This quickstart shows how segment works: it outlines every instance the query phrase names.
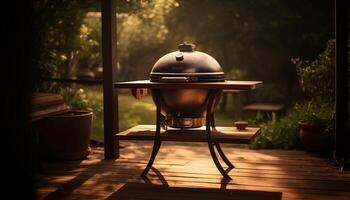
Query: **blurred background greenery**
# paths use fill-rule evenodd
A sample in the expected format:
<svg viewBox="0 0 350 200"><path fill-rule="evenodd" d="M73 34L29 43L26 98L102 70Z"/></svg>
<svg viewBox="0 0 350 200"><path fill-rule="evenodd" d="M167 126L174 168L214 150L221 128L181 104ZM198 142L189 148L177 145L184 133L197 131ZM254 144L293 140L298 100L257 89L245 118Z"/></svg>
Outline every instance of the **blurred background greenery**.
<svg viewBox="0 0 350 200"><path fill-rule="evenodd" d="M334 82L330 81L320 100L310 99L314 91L303 89L315 83L322 85L325 77L331 77L334 71L331 51L326 59L318 55L326 49L328 41L334 37L334 13L333 2L328 0L267 0L263 1L251 0L117 0L117 25L118 81L147 79L153 65L162 55L176 50L178 44L186 40L196 44L196 49L208 53L218 60L225 72L227 79L242 80L264 80L264 86L253 93L251 99L258 102L283 103L287 108L286 116L277 121L269 117L262 118L259 114L247 116L243 119L254 125L262 127L262 133L251 147L259 148L296 148L300 146L297 134L297 122L307 114L302 105L310 104L317 105L321 104L333 109L333 92L327 89L334 87ZM91 0L38 0L36 4L38 27L41 33L42 50L40 54L39 69L42 77L73 77L102 80L100 1ZM61 93L73 109L86 109L94 111L94 122L93 139L103 140L102 85L92 86L68 83L58 83L42 80L37 87L38 91ZM140 101L133 99L129 92L121 90L119 96L120 129L123 130L137 124L154 124L154 106L150 96ZM233 97L226 94L227 108L217 113L217 124L231 126L234 120L238 120L234 114ZM318 78L311 74L315 72L322 75ZM308 65L315 62L312 67ZM243 98L243 104L247 103Z"/></svg>

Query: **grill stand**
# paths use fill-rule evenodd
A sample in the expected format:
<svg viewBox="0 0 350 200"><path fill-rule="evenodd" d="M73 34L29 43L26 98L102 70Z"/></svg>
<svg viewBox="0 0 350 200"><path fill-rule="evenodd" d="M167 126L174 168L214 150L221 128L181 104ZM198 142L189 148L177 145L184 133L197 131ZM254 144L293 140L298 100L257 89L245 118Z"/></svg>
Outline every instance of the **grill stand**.
<svg viewBox="0 0 350 200"><path fill-rule="evenodd" d="M215 164L217 168L225 179L229 180L232 178L226 173L235 167L234 166L225 155L221 148L219 143L213 141L211 135L213 130L215 130L214 107L214 101L215 97L219 94L220 90L209 90L209 93L207 103L206 126L206 132L208 145L210 153ZM164 119L162 115L161 116L160 94L159 90L153 90L154 94L154 98L156 106L156 130L152 152L148 163L141 175L142 177L146 176L152 166L161 146L161 139L160 135L161 129L161 123ZM225 170L221 165L215 152L214 146L215 146L220 156L225 163L229 167Z"/></svg>
<svg viewBox="0 0 350 200"><path fill-rule="evenodd" d="M159 90L154 90L154 99L156 106L156 130L155 135L153 148L152 153L150 157L149 161L146 167L142 173L141 175L142 177L146 176L148 172L152 166L157 154L158 154L161 144L160 131L161 133L161 123L163 116L162 118L161 112L160 95Z"/></svg>
<svg viewBox="0 0 350 200"><path fill-rule="evenodd" d="M221 148L219 143L218 142L214 142L214 143L219 154L222 159L228 167L232 169L236 167L229 161L229 160L225 155ZM211 117L211 125L216 132L215 123L214 112L212 112Z"/></svg>

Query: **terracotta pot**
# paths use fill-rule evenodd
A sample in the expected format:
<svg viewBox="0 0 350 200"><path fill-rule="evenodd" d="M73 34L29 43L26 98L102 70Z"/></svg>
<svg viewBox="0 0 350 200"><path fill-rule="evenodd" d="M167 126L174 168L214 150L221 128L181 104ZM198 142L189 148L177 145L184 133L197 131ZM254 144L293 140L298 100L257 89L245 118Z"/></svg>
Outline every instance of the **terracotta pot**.
<svg viewBox="0 0 350 200"><path fill-rule="evenodd" d="M67 160L71 160L84 159L90 152L90 140L92 129L92 112L88 111L70 111L63 114L48 116L41 120L36 123L36 129L38 134L39 146L40 147L39 151L45 158Z"/></svg>
<svg viewBox="0 0 350 200"><path fill-rule="evenodd" d="M311 152L321 153L325 153L329 151L331 146L331 142L329 134L325 133L325 129L323 126L310 124L302 122L298 122L299 128L299 132L300 140L305 149Z"/></svg>

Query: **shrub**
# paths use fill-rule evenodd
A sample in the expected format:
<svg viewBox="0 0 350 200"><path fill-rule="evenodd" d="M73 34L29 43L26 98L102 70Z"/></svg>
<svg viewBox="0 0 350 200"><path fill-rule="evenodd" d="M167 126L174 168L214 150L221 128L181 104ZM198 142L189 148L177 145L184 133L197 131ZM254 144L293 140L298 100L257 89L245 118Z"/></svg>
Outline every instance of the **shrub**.
<svg viewBox="0 0 350 200"><path fill-rule="evenodd" d="M299 139L299 132L298 123L302 120L300 119L315 123L324 125L327 131L332 132L334 129L334 125L333 121L334 117L334 110L330 105L318 103L318 104L311 103L308 101L297 103L291 111L289 111L287 115L278 121L271 121L265 122L260 124L261 132L250 146L250 147L255 148L269 148L292 149L296 149L302 147Z"/></svg>
<svg viewBox="0 0 350 200"><path fill-rule="evenodd" d="M298 122L302 113L294 111L290 112L284 117L278 121L270 121L260 124L261 132L250 146L252 148L270 148L291 149L300 148L300 143L298 135Z"/></svg>
<svg viewBox="0 0 350 200"><path fill-rule="evenodd" d="M50 83L42 83L40 87L37 90L40 92L54 93L62 95L63 98L65 103L70 106L71 109L78 110L92 110L90 107L88 99L84 90L84 89L81 88L74 84L51 83Z"/></svg>
<svg viewBox="0 0 350 200"><path fill-rule="evenodd" d="M296 64L298 74L300 78L300 85L307 99L311 102L318 102L320 101L330 103L330 104L334 102L335 94L335 40L329 40L327 44L326 50L319 55L317 59L311 62L309 61L302 61L298 58L292 59L292 63Z"/></svg>
<svg viewBox="0 0 350 200"><path fill-rule="evenodd" d="M317 59L312 62L307 61L303 62L297 59L291 60L297 65L298 74L300 77L300 85L302 89L306 96L307 104L306 102L306 107L302 108L307 111L305 116L301 120L308 123L313 124L318 124L323 126L330 131L333 132L334 128L335 104L335 40L329 40L327 44L326 50L319 55Z"/></svg>

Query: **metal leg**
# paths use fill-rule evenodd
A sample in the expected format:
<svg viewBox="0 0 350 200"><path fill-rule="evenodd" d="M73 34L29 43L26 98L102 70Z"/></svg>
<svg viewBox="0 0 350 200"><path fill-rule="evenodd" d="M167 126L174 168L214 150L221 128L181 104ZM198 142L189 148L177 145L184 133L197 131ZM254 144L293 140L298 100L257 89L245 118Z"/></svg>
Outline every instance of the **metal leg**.
<svg viewBox="0 0 350 200"><path fill-rule="evenodd" d="M235 167L229 160L225 155L221 148L219 143L215 143L215 146L218 152L222 159L229 168L235 168Z"/></svg>
<svg viewBox="0 0 350 200"><path fill-rule="evenodd" d="M235 168L234 166L229 160L224 153L219 143L215 142L214 143L216 148L220 156L225 163L229 168ZM215 130L215 122L214 113L212 113L211 116L211 125L214 130Z"/></svg>
<svg viewBox="0 0 350 200"><path fill-rule="evenodd" d="M209 94L208 104L207 107L206 126L206 130L208 145L212 158L217 168L225 179L231 179L223 168L218 159L215 152L214 145L214 144L211 137L211 124L213 120L212 110L213 106L213 102L216 95L216 92L214 91L210 91Z"/></svg>
<svg viewBox="0 0 350 200"><path fill-rule="evenodd" d="M169 187L169 184L159 170L153 167L152 168L152 169L155 173L161 182L162 184L162 186L165 186Z"/></svg>
<svg viewBox="0 0 350 200"><path fill-rule="evenodd" d="M156 112L156 131L155 135L153 148L152 153L150 157L149 161L146 167L142 173L141 175L142 177L146 176L148 172L152 166L155 159L160 148L161 144L160 132L161 130L161 120L162 118L161 113L160 102L158 92L156 96L155 94Z"/></svg>
<svg viewBox="0 0 350 200"><path fill-rule="evenodd" d="M214 113L211 113L211 118L210 122L211 120L211 125L214 130L216 130L215 120L214 115Z"/></svg>

